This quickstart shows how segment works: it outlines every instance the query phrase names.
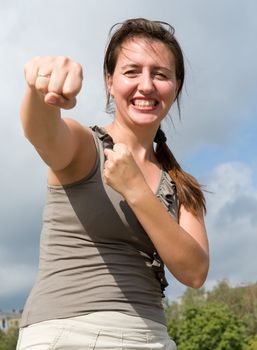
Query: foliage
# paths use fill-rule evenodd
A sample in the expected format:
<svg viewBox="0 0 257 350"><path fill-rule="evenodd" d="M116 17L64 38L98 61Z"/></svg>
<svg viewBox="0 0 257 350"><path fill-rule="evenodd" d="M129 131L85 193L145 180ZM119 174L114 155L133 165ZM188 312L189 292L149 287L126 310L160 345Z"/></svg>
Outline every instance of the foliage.
<svg viewBox="0 0 257 350"><path fill-rule="evenodd" d="M168 332L178 345L178 350L257 350L257 284L236 287L232 288L227 281L221 281L214 287L212 291L206 292L204 288L196 290L188 287L183 296L177 301L172 303L166 302L165 308L168 326Z"/></svg>
<svg viewBox="0 0 257 350"><path fill-rule="evenodd" d="M17 339L18 341L19 330L16 328L10 328L7 332L6 349L4 350L14 350L16 349Z"/></svg>
<svg viewBox="0 0 257 350"><path fill-rule="evenodd" d="M226 305L217 304L215 305L207 305L196 308L197 307L186 309L183 314L179 329L179 340L178 344L180 350L204 350L208 349L217 350L241 350L243 345L242 334L242 328Z"/></svg>
<svg viewBox="0 0 257 350"><path fill-rule="evenodd" d="M206 300L206 292L204 288L195 289L191 288L187 288L181 300L182 309L186 309L192 307L199 307L205 304Z"/></svg>
<svg viewBox="0 0 257 350"><path fill-rule="evenodd" d="M177 303L173 303L166 309L167 311L167 320L168 320L167 324L168 328L168 332L170 336L175 342L176 344L178 341L178 333L179 317L180 315L179 311L179 307Z"/></svg>
<svg viewBox="0 0 257 350"><path fill-rule="evenodd" d="M0 331L0 350L5 350L5 345L6 337L5 333L1 330Z"/></svg>
<svg viewBox="0 0 257 350"><path fill-rule="evenodd" d="M0 332L0 350L15 350L16 348L17 341L18 337L18 332L20 331L16 328L11 328L5 333L1 331Z"/></svg>
<svg viewBox="0 0 257 350"><path fill-rule="evenodd" d="M257 350L257 335L250 337L247 341L247 342L243 348L243 350Z"/></svg>
<svg viewBox="0 0 257 350"><path fill-rule="evenodd" d="M242 286L234 288L230 287L227 281L222 281L208 294L207 301L209 302L224 303L229 306L230 309L234 314L237 318L243 321L246 327L246 331L248 336L252 335L257 334L257 285L255 284L246 286Z"/></svg>

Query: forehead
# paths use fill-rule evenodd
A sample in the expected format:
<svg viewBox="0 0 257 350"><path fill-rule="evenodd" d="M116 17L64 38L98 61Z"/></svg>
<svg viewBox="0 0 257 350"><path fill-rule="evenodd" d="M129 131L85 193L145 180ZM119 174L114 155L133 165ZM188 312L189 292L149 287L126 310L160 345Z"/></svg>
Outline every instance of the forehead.
<svg viewBox="0 0 257 350"><path fill-rule="evenodd" d="M131 62L131 64L142 64L142 62L145 64L157 65L158 66L173 67L175 64L175 57L174 55L167 45L160 41L146 38L134 37L136 38L131 38L123 42L119 51L117 59L117 65L128 64Z"/></svg>

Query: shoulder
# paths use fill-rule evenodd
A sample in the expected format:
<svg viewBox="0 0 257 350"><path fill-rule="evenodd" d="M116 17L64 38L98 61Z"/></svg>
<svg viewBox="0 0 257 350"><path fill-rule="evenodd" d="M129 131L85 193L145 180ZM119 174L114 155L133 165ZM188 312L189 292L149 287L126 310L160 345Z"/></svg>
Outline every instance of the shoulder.
<svg viewBox="0 0 257 350"><path fill-rule="evenodd" d="M68 128L72 133L76 134L78 143L81 140L90 142L91 139L92 141L92 131L90 127L87 127L82 124L76 120L71 118L65 117L61 118L63 119Z"/></svg>
<svg viewBox="0 0 257 350"><path fill-rule="evenodd" d="M63 118L68 130L71 134L75 149L74 157L69 165L63 169L58 171L53 169L49 168L48 175L48 183L51 185L64 185L72 183L80 180L86 177L92 170L95 164L97 156L97 152L92 129L83 125L77 121L73 119L69 118Z"/></svg>

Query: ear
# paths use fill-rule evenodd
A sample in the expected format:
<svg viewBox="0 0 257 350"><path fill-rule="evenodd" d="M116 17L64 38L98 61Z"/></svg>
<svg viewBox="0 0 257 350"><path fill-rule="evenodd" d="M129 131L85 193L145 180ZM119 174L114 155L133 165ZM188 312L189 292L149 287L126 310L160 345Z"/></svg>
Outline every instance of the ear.
<svg viewBox="0 0 257 350"><path fill-rule="evenodd" d="M112 88L113 84L111 83L113 83L113 79L111 75L109 73L106 78L106 83L109 94L113 97Z"/></svg>

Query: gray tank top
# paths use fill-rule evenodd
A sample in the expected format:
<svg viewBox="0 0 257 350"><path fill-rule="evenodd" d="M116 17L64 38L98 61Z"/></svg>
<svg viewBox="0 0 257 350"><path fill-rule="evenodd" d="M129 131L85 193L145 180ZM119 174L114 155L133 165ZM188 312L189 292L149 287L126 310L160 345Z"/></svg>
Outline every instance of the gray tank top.
<svg viewBox="0 0 257 350"><path fill-rule="evenodd" d="M43 225L40 242L40 248L39 271L33 288L27 301L23 312L21 326L23 327L34 323L51 319L74 317L98 311L118 311L131 315L144 317L161 323L166 324L162 303L163 290L167 284L165 279L163 264L155 250L154 246L125 200L121 195L103 182L102 173L105 159L104 158L103 147L112 147L112 139L101 128L93 127L93 133L97 149L97 161L90 175L78 182L63 186L48 186L46 202L43 215ZM174 183L166 172L162 171L158 188L155 194L174 218L177 218L178 202Z"/></svg>

